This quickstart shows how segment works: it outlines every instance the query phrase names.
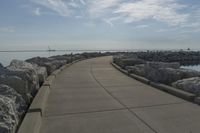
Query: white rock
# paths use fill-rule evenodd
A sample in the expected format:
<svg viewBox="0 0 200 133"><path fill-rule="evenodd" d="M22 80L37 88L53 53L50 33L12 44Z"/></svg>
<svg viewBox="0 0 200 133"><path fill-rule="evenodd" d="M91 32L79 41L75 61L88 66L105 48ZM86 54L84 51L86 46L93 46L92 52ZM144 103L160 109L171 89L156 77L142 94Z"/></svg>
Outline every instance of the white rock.
<svg viewBox="0 0 200 133"><path fill-rule="evenodd" d="M20 120L22 115L24 114L27 107L27 106L23 98L13 89L5 85L2 85L1 83L0 88L0 132L3 133L14 133L18 124Z"/></svg>
<svg viewBox="0 0 200 133"><path fill-rule="evenodd" d="M189 78L181 80L179 80L173 83L172 84L173 87L181 89L195 94L199 96L200 96L200 77L192 77L194 78Z"/></svg>
<svg viewBox="0 0 200 133"><path fill-rule="evenodd" d="M39 88L39 79L37 73L37 72L32 64L22 61L18 60L15 60L11 61L11 63L7 68L9 72L5 73L8 75L17 76L21 78L23 80L28 82L28 89L32 96L34 96L37 91Z"/></svg>

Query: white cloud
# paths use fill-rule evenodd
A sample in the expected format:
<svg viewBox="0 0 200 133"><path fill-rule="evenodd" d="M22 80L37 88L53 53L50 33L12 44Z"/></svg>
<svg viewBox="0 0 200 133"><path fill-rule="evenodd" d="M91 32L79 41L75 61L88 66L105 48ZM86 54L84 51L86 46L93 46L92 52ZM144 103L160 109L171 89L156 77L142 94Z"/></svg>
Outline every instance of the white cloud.
<svg viewBox="0 0 200 133"><path fill-rule="evenodd" d="M149 19L153 19L155 20L164 22L169 24L170 25L178 25L183 23L187 21L188 14L181 14L176 11L180 9L187 7L176 3L176 1L174 0L141 0L139 1L124 3L117 9L113 12L117 14L122 14L126 17L123 18L125 23L131 23L137 21L145 20Z"/></svg>
<svg viewBox="0 0 200 133"><path fill-rule="evenodd" d="M0 32L4 32L11 33L15 32L15 28L13 27L0 27Z"/></svg>
<svg viewBox="0 0 200 133"><path fill-rule="evenodd" d="M103 19L103 21L110 25L112 28L114 26L113 21L116 21L120 19L121 17L122 16L119 16L115 17L107 18Z"/></svg>
<svg viewBox="0 0 200 133"><path fill-rule="evenodd" d="M58 13L59 15L64 16L69 16L70 12L69 8L68 7L64 1L62 0L31 0L34 2L38 4L46 7L47 8L51 9L53 11Z"/></svg>
<svg viewBox="0 0 200 133"><path fill-rule="evenodd" d="M89 13L92 18L104 17L105 15L109 15L111 13L112 15L112 12L113 8L119 5L120 4L120 0L95 0L91 1L88 1L88 9L87 9Z"/></svg>
<svg viewBox="0 0 200 133"><path fill-rule="evenodd" d="M42 6L47 8L61 16L65 17L69 17L80 18L76 16L81 16L81 18L85 18L90 21L94 21L99 20L107 23L112 27L114 26L114 22L125 23L131 23L143 21L148 23L149 20L154 20L158 22L162 22L167 24L170 26L174 26L183 28L184 27L194 27L198 25L196 22L192 22L192 26L189 26L189 20L194 18L191 18L192 14L191 12L185 11L184 12L180 11L186 8L191 8L183 4L179 4L177 0L130 0L132 1L124 0L30 0L35 3L41 6L41 7L34 10L34 15L41 15L41 12ZM196 19L200 18L197 12L196 14ZM50 14L49 12L44 14Z"/></svg>
<svg viewBox="0 0 200 133"><path fill-rule="evenodd" d="M68 5L74 8L78 8L80 6L78 4L73 1L71 2L69 2Z"/></svg>

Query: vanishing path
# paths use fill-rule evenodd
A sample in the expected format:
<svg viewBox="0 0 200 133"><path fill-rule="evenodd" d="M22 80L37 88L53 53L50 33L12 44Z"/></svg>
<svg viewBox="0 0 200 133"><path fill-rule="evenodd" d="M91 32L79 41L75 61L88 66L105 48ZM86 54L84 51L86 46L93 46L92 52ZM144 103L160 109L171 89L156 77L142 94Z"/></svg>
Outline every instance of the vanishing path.
<svg viewBox="0 0 200 133"><path fill-rule="evenodd" d="M90 59L79 62L64 70L61 74L56 77L48 99L44 115L42 119L41 133L200 133L200 107L149 86L135 80L123 74L110 65L111 57L99 57L101 58Z"/></svg>

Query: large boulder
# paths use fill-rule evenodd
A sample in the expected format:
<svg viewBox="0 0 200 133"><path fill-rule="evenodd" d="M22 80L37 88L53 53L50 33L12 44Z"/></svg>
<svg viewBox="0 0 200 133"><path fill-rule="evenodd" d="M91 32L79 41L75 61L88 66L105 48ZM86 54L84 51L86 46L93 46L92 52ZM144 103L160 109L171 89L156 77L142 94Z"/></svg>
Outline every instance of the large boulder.
<svg viewBox="0 0 200 133"><path fill-rule="evenodd" d="M184 69L180 68L180 64L178 63L173 63L155 62L147 62L146 64L142 64L133 66L130 66L126 67L129 73L132 73L145 77L150 80L156 82L167 84L171 84L171 83L181 79L187 78L200 76L200 72L192 70L186 69Z"/></svg>
<svg viewBox="0 0 200 133"><path fill-rule="evenodd" d="M45 67L41 67L36 65L33 65L29 63L22 61L17 60L13 60L10 65L6 68L8 69L2 68L0 76L0 83L8 85L15 89L18 93L22 95L26 102L29 103L39 87L39 83L40 85L43 83L47 76L47 72Z"/></svg>
<svg viewBox="0 0 200 133"><path fill-rule="evenodd" d="M139 65L131 66L127 66L126 69L129 73L133 73L137 75L145 77L146 75L145 64L141 64Z"/></svg>
<svg viewBox="0 0 200 133"><path fill-rule="evenodd" d="M32 64L22 61L18 60L12 60L10 64L7 68L7 72L6 75L11 76L17 76L21 78L23 80L28 82L28 87L27 87L32 96L34 96L37 91L39 88L39 79L37 73L37 72Z"/></svg>
<svg viewBox="0 0 200 133"><path fill-rule="evenodd" d="M0 68L3 68L3 66L0 62Z"/></svg>
<svg viewBox="0 0 200 133"><path fill-rule="evenodd" d="M5 85L2 85L1 83L0 88L0 132L3 133L15 133L15 131L17 127L18 123L19 123L22 116L27 108L27 106L25 102L21 96L13 89Z"/></svg>
<svg viewBox="0 0 200 133"><path fill-rule="evenodd" d="M36 65L46 67L48 75L49 75L58 68L62 66L64 63L65 62L58 61L52 58L38 57L33 57L35 58L27 59L26 61L33 64L38 64Z"/></svg>
<svg viewBox="0 0 200 133"><path fill-rule="evenodd" d="M44 82L47 77L48 76L46 67L39 66L35 64L31 64L33 65L35 70L36 70L39 80L39 85L41 86Z"/></svg>
<svg viewBox="0 0 200 133"><path fill-rule="evenodd" d="M194 70L184 69L165 68L160 68L156 69L151 67L146 67L146 77L150 80L155 81L153 82L158 82L166 84L171 84L171 83L176 81L179 80L186 78L188 78L200 76L200 72Z"/></svg>
<svg viewBox="0 0 200 133"><path fill-rule="evenodd" d="M195 94L199 96L200 96L200 77L192 77L194 78L190 78L179 80L173 83L172 84L173 87L181 89Z"/></svg>
<svg viewBox="0 0 200 133"><path fill-rule="evenodd" d="M180 79L181 79L182 75L181 77L181 72L176 69L170 68L160 68L156 69L151 67L147 67L145 68L146 72L146 78L152 81L166 84L169 84Z"/></svg>
<svg viewBox="0 0 200 133"><path fill-rule="evenodd" d="M0 62L0 75L3 74L7 73L6 72L6 68L4 67L3 66Z"/></svg>
<svg viewBox="0 0 200 133"><path fill-rule="evenodd" d="M33 96L32 97L31 92L29 88L28 87L28 82L27 80L23 80L23 79L17 76L14 76L10 75L12 76L6 75L0 75L0 84L4 84L9 86L16 90L23 98L26 102L26 103L30 103L31 100Z"/></svg>
<svg viewBox="0 0 200 133"><path fill-rule="evenodd" d="M125 68L127 66L132 66L140 64L144 64L145 62L146 61L136 58L128 58L122 59L124 58L118 58L120 59L115 59L115 63L121 67L121 68Z"/></svg>
<svg viewBox="0 0 200 133"><path fill-rule="evenodd" d="M154 69L163 68L172 68L176 69L180 68L180 63L176 62L169 63L165 62L148 62L145 64L149 67L156 68Z"/></svg>
<svg viewBox="0 0 200 133"><path fill-rule="evenodd" d="M177 69L178 72L179 70L182 75L182 79L185 78L198 77L200 77L200 72L195 70L189 69L179 68L181 69Z"/></svg>

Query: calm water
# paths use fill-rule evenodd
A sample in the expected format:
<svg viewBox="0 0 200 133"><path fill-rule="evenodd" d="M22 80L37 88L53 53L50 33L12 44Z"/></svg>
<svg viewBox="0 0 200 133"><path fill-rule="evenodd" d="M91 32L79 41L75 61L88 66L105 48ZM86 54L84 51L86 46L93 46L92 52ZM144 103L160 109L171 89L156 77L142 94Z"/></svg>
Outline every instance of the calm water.
<svg viewBox="0 0 200 133"><path fill-rule="evenodd" d="M182 66L182 68L190 69L198 71L200 71L200 65L194 65L192 66Z"/></svg>

